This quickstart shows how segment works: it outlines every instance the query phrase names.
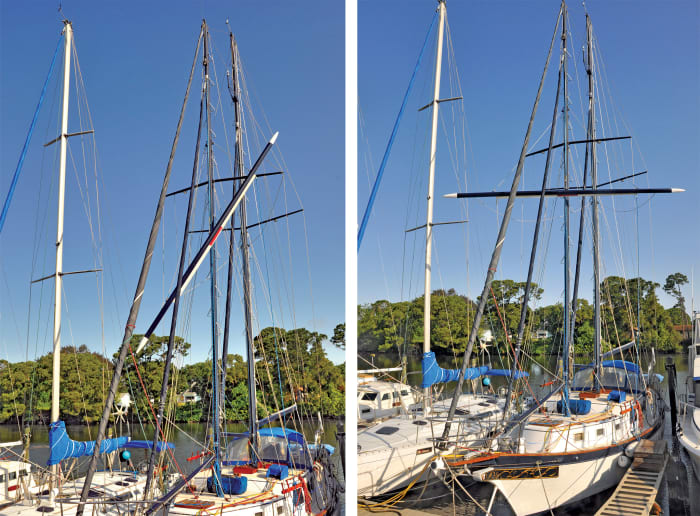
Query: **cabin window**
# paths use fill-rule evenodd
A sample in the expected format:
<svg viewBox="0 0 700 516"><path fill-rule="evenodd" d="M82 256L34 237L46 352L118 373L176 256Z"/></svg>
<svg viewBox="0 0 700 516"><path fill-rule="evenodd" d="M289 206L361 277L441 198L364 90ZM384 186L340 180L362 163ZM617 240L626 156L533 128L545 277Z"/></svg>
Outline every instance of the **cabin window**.
<svg viewBox="0 0 700 516"><path fill-rule="evenodd" d="M375 401L377 397L378 394L375 392L368 392L364 394L361 399L367 401Z"/></svg>
<svg viewBox="0 0 700 516"><path fill-rule="evenodd" d="M617 431L621 430L620 429L621 424L619 422L615 424L615 430Z"/></svg>
<svg viewBox="0 0 700 516"><path fill-rule="evenodd" d="M404 397L409 395L409 394L408 390L402 390L401 392L401 396L405 396Z"/></svg>
<svg viewBox="0 0 700 516"><path fill-rule="evenodd" d="M24 477L28 476L28 472L25 470L20 470L19 475L21 476L19 477Z"/></svg>
<svg viewBox="0 0 700 516"><path fill-rule="evenodd" d="M8 479L9 481L16 480L17 476L17 473L15 472L10 472L9 475Z"/></svg>
<svg viewBox="0 0 700 516"><path fill-rule="evenodd" d="M583 436L585 435L581 432L582 433L575 433L574 436L574 440L577 441L583 441Z"/></svg>
<svg viewBox="0 0 700 516"><path fill-rule="evenodd" d="M388 400L390 397L390 393L386 393L384 394L383 394L381 399L384 400Z"/></svg>
<svg viewBox="0 0 700 516"><path fill-rule="evenodd" d="M603 428L598 428L600 429L597 429L596 435L599 437L604 435L605 433Z"/></svg>
<svg viewBox="0 0 700 516"><path fill-rule="evenodd" d="M393 392L392 395L393 393L393 398L395 399L399 399L400 397L400 393L398 392Z"/></svg>
<svg viewBox="0 0 700 516"><path fill-rule="evenodd" d="M371 409L369 408L363 408L362 410L361 408L361 413L364 414L371 412Z"/></svg>
<svg viewBox="0 0 700 516"><path fill-rule="evenodd" d="M414 426L415 425L422 426L427 425L427 422L423 420L417 420L413 421Z"/></svg>
<svg viewBox="0 0 700 516"><path fill-rule="evenodd" d="M382 427L375 431L376 434L385 435L390 435L396 433L399 429L400 428L396 427L384 426L386 427Z"/></svg>

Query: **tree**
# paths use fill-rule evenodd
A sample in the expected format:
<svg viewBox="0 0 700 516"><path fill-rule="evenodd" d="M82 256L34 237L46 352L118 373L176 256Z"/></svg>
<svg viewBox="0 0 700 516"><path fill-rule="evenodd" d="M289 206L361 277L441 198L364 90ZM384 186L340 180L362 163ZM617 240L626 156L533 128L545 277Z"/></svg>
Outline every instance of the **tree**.
<svg viewBox="0 0 700 516"><path fill-rule="evenodd" d="M667 276L663 289L665 292L676 299L676 303L673 307L680 309L681 314L686 317L681 317L681 321L676 324L689 324L689 318L686 313L685 303L685 299L682 294L681 287L688 283L688 279L683 273L678 272Z"/></svg>
<svg viewBox="0 0 700 516"><path fill-rule="evenodd" d="M330 340L330 342L340 349L345 350L345 323L337 325L334 329L334 333Z"/></svg>

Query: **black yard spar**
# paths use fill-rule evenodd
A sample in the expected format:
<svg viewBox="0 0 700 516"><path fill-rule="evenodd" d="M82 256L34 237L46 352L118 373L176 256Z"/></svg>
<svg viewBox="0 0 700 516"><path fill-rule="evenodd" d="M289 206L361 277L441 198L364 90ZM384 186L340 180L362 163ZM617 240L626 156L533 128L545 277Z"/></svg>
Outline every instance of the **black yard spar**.
<svg viewBox="0 0 700 516"><path fill-rule="evenodd" d="M461 392L465 374L490 288L500 257L515 197L536 198L540 200L526 287L518 330L518 339L509 384L504 415L505 420L516 370L519 366L518 361L530 285L544 197L563 197L565 201L565 250L566 260L565 273L566 307L564 320L565 324L565 349L573 338L580 263L585 201L586 197L592 197L595 313L594 369L599 372L601 364L600 278L599 222L598 217L598 195L629 195L684 192L678 188L599 188L604 186L644 174L646 170L597 185L596 143L631 138L627 136L604 138L596 138L594 100L592 24L587 14L587 68L589 92L589 105L587 138L583 140L568 141L566 97L566 20L563 24L561 69L555 101L555 114L550 132L549 147L526 154L527 146L560 21L566 18L566 3L562 0L560 11L523 146L510 191L470 192L447 194L447 198L508 198L496 243L489 266L483 291L480 298L456 388L441 440L443 446L447 444L451 424L454 418L457 398ZM579 232L576 272L573 296L570 301L568 294L568 202L571 197L582 197L582 207ZM590 187L586 185L586 167L582 187L570 188L568 184L567 163L568 146L574 144L586 144L586 161L590 160L592 183ZM517 190L525 157L547 152L542 190ZM551 150L564 146L565 183L563 188L546 188ZM555 127L557 105L562 74L564 78L565 105L564 114L564 142L556 145L551 145ZM564 383L556 391L563 388L563 396L568 400L569 367L566 350L564 356Z"/></svg>

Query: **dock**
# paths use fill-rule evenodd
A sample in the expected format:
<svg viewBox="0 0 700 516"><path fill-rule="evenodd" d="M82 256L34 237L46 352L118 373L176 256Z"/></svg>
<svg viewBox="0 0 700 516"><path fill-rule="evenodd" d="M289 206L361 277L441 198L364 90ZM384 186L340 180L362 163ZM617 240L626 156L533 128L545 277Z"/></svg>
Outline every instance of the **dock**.
<svg viewBox="0 0 700 516"><path fill-rule="evenodd" d="M612 495L600 509L596 512L596 516L648 516L654 506L657 494L663 478L669 455L667 449L667 444L665 440L654 441L648 440L641 440L634 452L632 464L625 474Z"/></svg>

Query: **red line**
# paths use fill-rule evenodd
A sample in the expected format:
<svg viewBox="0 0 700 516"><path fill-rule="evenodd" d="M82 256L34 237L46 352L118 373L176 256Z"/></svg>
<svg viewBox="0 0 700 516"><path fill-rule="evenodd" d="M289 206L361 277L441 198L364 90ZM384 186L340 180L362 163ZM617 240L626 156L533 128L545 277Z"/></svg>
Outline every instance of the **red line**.
<svg viewBox="0 0 700 516"><path fill-rule="evenodd" d="M223 228L223 226L221 226L212 238L208 245L211 246L212 246L218 237L221 232Z"/></svg>
<svg viewBox="0 0 700 516"><path fill-rule="evenodd" d="M162 442L167 442L152 405L146 388L143 381L130 342L129 345L129 349L138 377L142 388L154 418L158 432L160 433ZM187 480L174 456L174 452L166 446L166 450L170 453L172 460L176 467L182 479ZM196 493L188 481L186 484L192 494ZM155 442L151 453L156 453Z"/></svg>

